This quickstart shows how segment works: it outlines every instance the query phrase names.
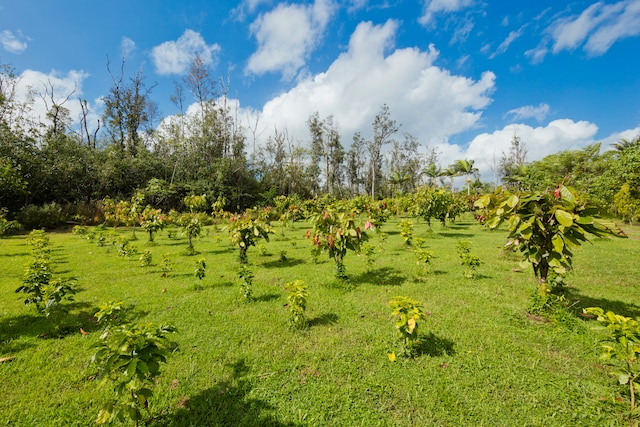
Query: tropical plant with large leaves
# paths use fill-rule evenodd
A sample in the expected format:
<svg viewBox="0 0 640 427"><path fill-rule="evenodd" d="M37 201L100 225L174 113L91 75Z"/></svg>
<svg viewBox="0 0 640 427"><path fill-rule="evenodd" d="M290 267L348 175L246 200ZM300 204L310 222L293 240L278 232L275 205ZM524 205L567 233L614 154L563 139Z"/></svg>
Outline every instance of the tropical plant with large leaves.
<svg viewBox="0 0 640 427"><path fill-rule="evenodd" d="M330 258L334 259L336 270L336 277L341 278L346 278L346 272L344 264L344 258L348 250L356 252L360 251L361 243L367 239L367 235L355 222L355 211L343 211L335 206L327 206L323 211L310 218L313 225L313 232L307 231L307 237L310 238L317 249L328 252ZM364 228L368 229L374 226L372 222L366 221Z"/></svg>
<svg viewBox="0 0 640 427"><path fill-rule="evenodd" d="M520 250L525 260L531 264L539 287L540 295L544 298L549 292L548 278L550 272L563 276L572 268L573 249L588 241L589 235L598 236L610 235L626 237L625 233L616 224L607 222L597 218L597 211L586 199L579 197L573 189L560 184L554 191L510 193L499 187L494 193L486 194L475 202L475 206L484 211L485 225L492 230L498 228L503 222L507 221L508 233L506 247Z"/></svg>
<svg viewBox="0 0 640 427"><path fill-rule="evenodd" d="M274 233L273 229L263 220L259 216L256 211L247 210L243 215L237 215L231 216L230 221L227 227L231 241L239 247L239 263L244 264L248 263L247 251L250 246L255 246L258 240L262 238L269 242L269 235Z"/></svg>

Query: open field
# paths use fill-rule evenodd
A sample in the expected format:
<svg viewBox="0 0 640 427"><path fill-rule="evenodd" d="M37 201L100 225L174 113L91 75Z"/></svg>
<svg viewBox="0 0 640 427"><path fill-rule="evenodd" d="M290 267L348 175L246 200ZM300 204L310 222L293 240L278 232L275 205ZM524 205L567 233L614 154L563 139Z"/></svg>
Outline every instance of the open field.
<svg viewBox="0 0 640 427"><path fill-rule="evenodd" d="M276 222L271 240L249 249L249 265L254 274L254 302L242 302L236 250L221 227L208 227L206 234L193 242L198 256L185 256L186 237L169 238L165 229L150 246L143 231L131 245L153 253L152 266L140 267L137 254L127 259L118 255L115 246L101 247L69 232L49 232L53 273L76 278L80 288L66 322L68 333L56 338L48 321L40 317L16 295L30 251L23 235L0 239L0 358L15 357L0 365L0 426L92 426L101 404L111 397L110 389L98 387L88 362L100 331L92 316L102 302L122 300L140 322L171 323L179 329L173 338L180 346L165 365L152 402L150 425L321 426L523 426L628 425L624 418L627 396L597 358L601 333L592 329L596 322L577 315L583 307L598 306L627 316L640 317L640 229L625 227L630 239L596 239L575 252L573 273L568 277L573 305L565 315L546 322L526 314L536 283L530 268L519 272L519 257L501 252L505 231L489 232L467 217L445 228L436 223L429 233L424 222L415 223L415 236L424 238L435 256L425 280L415 280L416 259L400 237L397 218L383 225L386 240L373 232L370 241L376 248L376 260L368 270L365 260L349 252L345 259L349 283L334 280L334 263L323 254L315 264L305 232L310 226L301 222L283 230ZM419 299L430 314L422 326L423 355L391 363L386 355L398 346L387 302L397 294ZM302 278L310 289L307 312L311 327L301 332L289 329L284 283ZM464 279L456 250L459 240L471 241L471 249L482 261L476 280ZM174 270L162 278L159 264L164 253L170 254ZM206 258L206 277L200 281L194 277L195 260ZM130 236L132 231L120 228L116 232Z"/></svg>

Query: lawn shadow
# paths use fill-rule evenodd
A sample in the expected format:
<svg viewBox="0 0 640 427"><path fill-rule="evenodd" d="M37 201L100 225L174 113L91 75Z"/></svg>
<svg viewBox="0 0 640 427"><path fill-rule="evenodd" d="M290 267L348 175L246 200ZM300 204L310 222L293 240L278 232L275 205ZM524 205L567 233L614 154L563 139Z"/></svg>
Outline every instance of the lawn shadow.
<svg viewBox="0 0 640 427"><path fill-rule="evenodd" d="M363 273L352 279L353 282L358 284L367 283L384 286L399 286L406 282L407 278L399 274L399 271L390 267L384 267L373 270Z"/></svg>
<svg viewBox="0 0 640 427"><path fill-rule="evenodd" d="M50 318L46 318L44 315L32 314L23 314L13 317L5 318L0 321L0 349L4 350L5 343L8 343L23 336L36 336L42 338L61 338L76 333L80 333L80 328L90 331L94 329L91 322L86 321L88 317L93 317L93 314L89 315L86 311L90 304L83 302L73 302L60 305L63 311L52 314Z"/></svg>
<svg viewBox="0 0 640 427"><path fill-rule="evenodd" d="M259 302L266 302L274 300L279 299L281 295L273 293L268 293L270 294L264 294L254 298L254 301Z"/></svg>
<svg viewBox="0 0 640 427"><path fill-rule="evenodd" d="M470 223L451 223L447 225L448 230L449 229L453 229L466 230L470 228Z"/></svg>
<svg viewBox="0 0 640 427"><path fill-rule="evenodd" d="M3 318L0 322L0 354L11 353L15 353L21 350L32 346L32 344L18 343L13 342L23 336L36 336L46 329L48 330L51 327L49 322L44 317L31 314L24 314L13 317Z"/></svg>
<svg viewBox="0 0 640 427"><path fill-rule="evenodd" d="M164 426L229 426L242 427L265 426L275 427L296 426L296 424L279 422L274 416L275 408L266 401L256 398L249 397L253 387L252 382L246 378L251 369L246 364L246 360L242 358L229 366L232 371L229 379L218 382L215 386L202 391L194 396L187 396L180 398L175 406L173 413L164 414L154 418L147 425L159 427Z"/></svg>
<svg viewBox="0 0 640 427"><path fill-rule="evenodd" d="M13 253L8 253L0 254L1 257L25 257L30 255L30 253L28 252L11 252Z"/></svg>
<svg viewBox="0 0 640 427"><path fill-rule="evenodd" d="M475 234L466 233L448 232L440 232L436 233L443 237L450 237L467 238L471 238L475 236Z"/></svg>
<svg viewBox="0 0 640 427"><path fill-rule="evenodd" d="M272 261L262 262L262 266L266 268L285 267L289 267L297 265L306 263L306 261L302 259L295 259L287 258L286 260L282 260L280 259Z"/></svg>
<svg viewBox="0 0 640 427"><path fill-rule="evenodd" d="M583 319L582 312L584 308L593 307L599 307L605 311L610 311L622 316L634 318L640 317L640 306L636 304L617 300L611 300L603 298L593 298L573 291L569 294L569 298L573 303L573 307L577 315Z"/></svg>
<svg viewBox="0 0 640 427"><path fill-rule="evenodd" d="M310 327L317 326L323 326L336 324L338 320L337 314L333 313L326 313L309 319L308 323Z"/></svg>
<svg viewBox="0 0 640 427"><path fill-rule="evenodd" d="M234 252L236 248L230 247L228 248L223 248L212 250L205 252L207 254L216 255L230 253Z"/></svg>
<svg viewBox="0 0 640 427"><path fill-rule="evenodd" d="M433 357L437 357L445 355L452 356L456 354L454 347L456 343L446 338L440 337L431 332L429 334L420 336L420 343L416 347L416 352L420 355L427 355Z"/></svg>

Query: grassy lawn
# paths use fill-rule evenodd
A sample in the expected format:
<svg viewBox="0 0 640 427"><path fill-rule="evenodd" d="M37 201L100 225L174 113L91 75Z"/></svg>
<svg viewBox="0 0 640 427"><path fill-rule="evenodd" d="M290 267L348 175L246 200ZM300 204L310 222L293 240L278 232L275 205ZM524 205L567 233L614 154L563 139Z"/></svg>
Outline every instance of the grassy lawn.
<svg viewBox="0 0 640 427"><path fill-rule="evenodd" d="M58 338L47 320L22 304L23 296L15 293L31 253L23 235L2 238L0 247L0 358L14 357L0 364L0 426L54 426L93 425L100 406L113 395L107 387L99 387L88 361L100 332L93 316L101 302L122 300L139 322L171 323L179 329L173 338L180 346L165 365L152 402L150 425L201 426L416 426L572 426L629 425L623 415L629 399L597 357L602 333L592 329L596 322L577 315L583 307L598 306L630 317L640 316L640 229L626 227L629 239L597 239L575 252L574 271L568 279L573 307L550 322L526 314L536 285L530 267L521 272L517 256L501 252L506 232L489 232L467 217L445 228L436 223L430 232L424 222L415 222L414 236L422 237L435 256L425 280L416 280L416 256L401 240L397 218L383 225L386 238L372 232L370 242L376 246L375 262L368 268L364 259L349 252L345 259L349 283L334 280L334 263L324 254L314 263L303 222L283 230L278 223L270 241L249 249L249 264L254 275L253 302L242 302L236 250L223 230L211 226L194 244L197 256L186 256L186 237L170 239L165 231L150 246L143 231L132 244L140 252L148 248L154 257L151 267L140 267L137 254L127 259L118 255L115 246L99 246L69 232L49 232L52 264L55 275L74 276L80 288L66 320L67 332ZM429 314L422 326L423 355L391 363L386 355L398 346L388 303L397 294L421 300ZM284 284L297 279L303 279L310 289L307 312L311 327L301 332L289 329ZM455 247L460 240L471 241L471 250L482 260L476 280L464 278ZM161 278L161 255L170 254L174 271ZM200 281L194 277L195 261L206 258L206 277ZM119 234L131 236L131 230L117 229Z"/></svg>

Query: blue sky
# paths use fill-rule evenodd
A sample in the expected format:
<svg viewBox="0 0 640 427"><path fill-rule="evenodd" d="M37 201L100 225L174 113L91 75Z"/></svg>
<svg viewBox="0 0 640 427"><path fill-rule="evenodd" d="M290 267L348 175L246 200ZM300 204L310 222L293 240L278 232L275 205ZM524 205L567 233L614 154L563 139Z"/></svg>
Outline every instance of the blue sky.
<svg viewBox="0 0 640 427"><path fill-rule="evenodd" d="M74 118L79 116L79 99L87 99L96 118L101 114L101 98L112 84L106 66L108 56L116 73L124 53L127 76L141 68L149 85L156 84L151 94L164 117L177 112L169 100L175 81L180 81L196 53L206 60L215 75L230 77L230 97L238 99L238 117L253 127L257 122L261 138L285 128L291 137L304 146L309 138L304 121L316 110L323 118L332 114L341 131L343 144L348 146L355 131L370 135L373 118L384 102L389 105L393 118L424 145L438 149L443 166L459 158L474 159L486 178L515 132L526 142L530 161L560 150L579 148L601 140L605 148L622 137L635 138L640 130L640 0L559 2L552 0L532 2L463 0L381 1L353 0L327 0L278 2L274 0L216 1L125 1L93 2L85 0L44 1L38 0L0 0L0 63L13 66L23 85L41 89L52 83L60 100L71 94L67 103Z"/></svg>

